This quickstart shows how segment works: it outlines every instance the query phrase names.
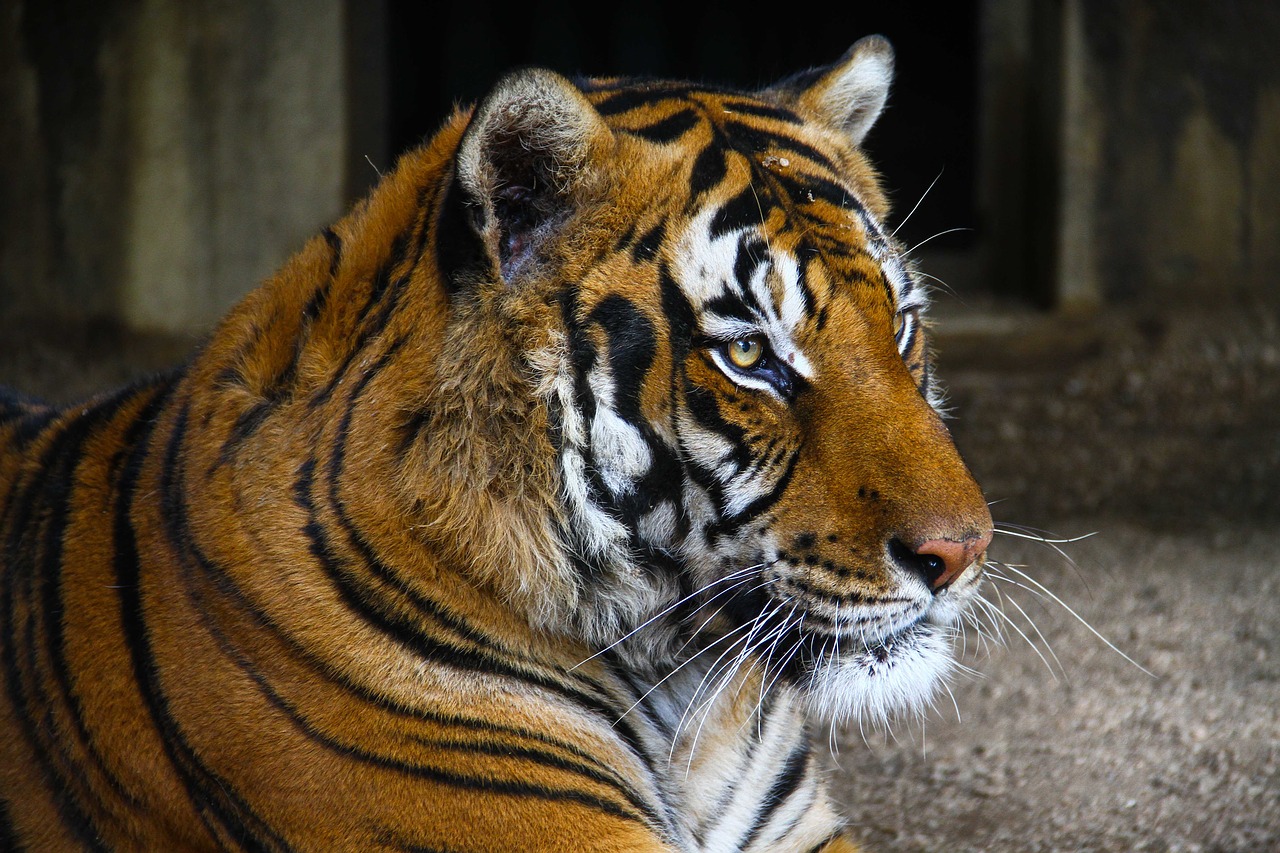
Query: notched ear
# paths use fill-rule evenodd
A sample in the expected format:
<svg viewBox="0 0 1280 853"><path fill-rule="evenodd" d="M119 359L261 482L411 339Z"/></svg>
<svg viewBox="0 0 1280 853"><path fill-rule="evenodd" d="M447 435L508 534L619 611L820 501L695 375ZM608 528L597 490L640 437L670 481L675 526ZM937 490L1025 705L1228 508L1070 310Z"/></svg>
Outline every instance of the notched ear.
<svg viewBox="0 0 1280 853"><path fill-rule="evenodd" d="M539 247L563 225L590 188L594 164L612 138L602 119L577 88L562 76L539 68L512 73L502 80L479 105L458 149L456 180L473 211L471 222L504 280L510 283L537 255Z"/></svg>
<svg viewBox="0 0 1280 853"><path fill-rule="evenodd" d="M859 146L884 109L893 77L894 53L891 44L882 36L874 35L858 40L836 64L799 75L775 87L775 91L795 102L803 111L825 120L827 124L846 133L855 146Z"/></svg>

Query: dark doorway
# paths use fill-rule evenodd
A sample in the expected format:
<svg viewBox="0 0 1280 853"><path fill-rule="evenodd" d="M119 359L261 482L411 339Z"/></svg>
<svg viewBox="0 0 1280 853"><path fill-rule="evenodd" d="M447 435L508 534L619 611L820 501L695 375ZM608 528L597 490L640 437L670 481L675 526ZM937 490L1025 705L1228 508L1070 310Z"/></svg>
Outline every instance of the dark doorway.
<svg viewBox="0 0 1280 853"><path fill-rule="evenodd" d="M632 6L538 1L515 5L481 0L443 5L387 0L387 158L381 166L434 131L456 103L474 102L505 70L522 65L542 65L569 75L641 75L701 80L750 89L765 85L796 71L834 61L860 36L879 32L893 41L897 54L897 76L889 108L868 139L867 148L892 192L896 225L936 183L899 234L908 247L930 238L929 249L968 250L979 239L975 192L978 91L978 9L975 0L922 7L891 4L800 18L805 9L785 4L743 4L714 11L671 0Z"/></svg>

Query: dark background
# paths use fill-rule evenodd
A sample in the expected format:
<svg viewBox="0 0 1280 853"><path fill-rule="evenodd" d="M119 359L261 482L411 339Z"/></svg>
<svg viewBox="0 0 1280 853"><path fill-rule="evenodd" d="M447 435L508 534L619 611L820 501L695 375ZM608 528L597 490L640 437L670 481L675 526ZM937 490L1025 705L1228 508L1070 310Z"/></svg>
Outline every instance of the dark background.
<svg viewBox="0 0 1280 853"><path fill-rule="evenodd" d="M746 3L713 9L671 0L637 5L546 2L519 4L479 2L433 7L409 0L388 0L388 152L402 151L432 133L455 104L475 101L509 68L525 65L545 66L570 76L633 75L712 82L747 89L760 88L811 66L834 62L862 35L878 33L890 38L897 56L896 76L889 107L865 143L893 191L900 217L905 215L935 179L942 176L902 233L908 246L940 232L957 229L934 240L939 246L971 246L978 223L974 198L974 143L976 134L978 9L975 0L932 4L926 13L918 4L870 3L824 8L820 17L795 5ZM445 37L427 48L423 39L437 34Z"/></svg>

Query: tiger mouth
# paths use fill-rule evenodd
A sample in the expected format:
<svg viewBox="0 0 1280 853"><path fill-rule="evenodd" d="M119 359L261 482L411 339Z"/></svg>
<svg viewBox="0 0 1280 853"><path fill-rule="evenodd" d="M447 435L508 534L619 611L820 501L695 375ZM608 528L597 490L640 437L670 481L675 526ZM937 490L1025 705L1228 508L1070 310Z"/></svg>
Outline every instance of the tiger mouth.
<svg viewBox="0 0 1280 853"><path fill-rule="evenodd" d="M809 677L821 664L859 667L873 673L876 668L891 665L897 656L917 650L922 637L936 634L936 628L921 617L916 621L878 637L873 638L855 633L833 634L814 631L798 633L795 642L799 643L799 649L786 674L796 677Z"/></svg>

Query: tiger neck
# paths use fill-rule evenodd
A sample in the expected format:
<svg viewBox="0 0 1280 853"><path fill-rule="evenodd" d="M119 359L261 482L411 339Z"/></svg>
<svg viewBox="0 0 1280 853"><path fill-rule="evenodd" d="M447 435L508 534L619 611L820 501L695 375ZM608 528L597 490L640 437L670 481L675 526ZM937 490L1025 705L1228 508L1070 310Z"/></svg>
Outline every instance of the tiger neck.
<svg viewBox="0 0 1280 853"><path fill-rule="evenodd" d="M807 849L834 832L841 822L827 795L822 768L814 753L808 722L801 700L792 688L772 683L753 659L711 654L709 650L691 658L674 672L638 684L632 681L630 689L640 697L625 717L642 720L640 728L654 737L644 746L689 850L744 849L753 838L788 849ZM802 843L791 839L813 839Z"/></svg>

